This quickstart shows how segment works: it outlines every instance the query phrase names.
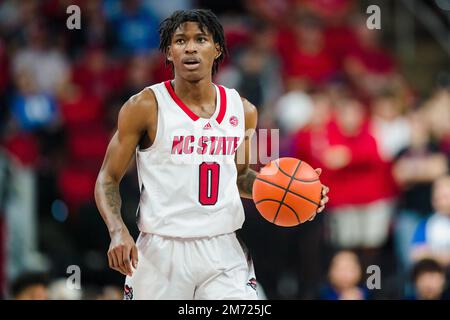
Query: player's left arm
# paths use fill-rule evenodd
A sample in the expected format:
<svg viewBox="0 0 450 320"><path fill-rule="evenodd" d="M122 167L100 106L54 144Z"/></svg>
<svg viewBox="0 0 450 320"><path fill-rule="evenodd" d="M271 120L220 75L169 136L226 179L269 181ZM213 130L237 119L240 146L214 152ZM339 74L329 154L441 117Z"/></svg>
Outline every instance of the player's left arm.
<svg viewBox="0 0 450 320"><path fill-rule="evenodd" d="M238 174L237 183L240 194L241 197L245 198L252 199L252 191L254 182L258 173L250 168L251 139L256 129L258 116L256 107L243 97L242 99L245 116L245 140L239 147L237 151L236 164ZM329 190L328 186L323 185L322 190L322 196L320 204L316 212L319 213L323 211L327 202L329 201L327 194ZM320 175L322 171L319 167L316 172ZM244 153L244 157L238 156ZM310 219L310 221L314 219L315 215Z"/></svg>
<svg viewBox="0 0 450 320"><path fill-rule="evenodd" d="M239 146L235 160L238 174L237 183L240 194L241 197L245 198L252 199L252 190L254 181L257 175L257 172L249 168L250 162L251 140L256 128L258 115L256 107L243 97L242 99L245 117L245 137L243 143Z"/></svg>

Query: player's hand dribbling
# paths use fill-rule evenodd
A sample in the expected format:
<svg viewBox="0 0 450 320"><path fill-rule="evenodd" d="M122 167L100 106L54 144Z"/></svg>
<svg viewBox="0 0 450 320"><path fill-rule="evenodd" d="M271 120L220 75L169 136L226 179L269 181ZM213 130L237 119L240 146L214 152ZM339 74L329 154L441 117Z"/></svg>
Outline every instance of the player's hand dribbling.
<svg viewBox="0 0 450 320"><path fill-rule="evenodd" d="M329 199L327 195L328 191L329 193L329 189L327 186L323 185L322 186L322 196L321 198L320 205L317 210L315 215L314 215L307 221L313 221L316 215L324 210L325 206ZM320 168L315 169L315 170L319 176L322 172L322 169Z"/></svg>
<svg viewBox="0 0 450 320"><path fill-rule="evenodd" d="M133 271L132 268L137 268L138 258L138 252L134 240L129 233L128 229L124 229L110 234L111 238L110 246L108 252L108 261L110 268L120 272L125 275L132 276Z"/></svg>

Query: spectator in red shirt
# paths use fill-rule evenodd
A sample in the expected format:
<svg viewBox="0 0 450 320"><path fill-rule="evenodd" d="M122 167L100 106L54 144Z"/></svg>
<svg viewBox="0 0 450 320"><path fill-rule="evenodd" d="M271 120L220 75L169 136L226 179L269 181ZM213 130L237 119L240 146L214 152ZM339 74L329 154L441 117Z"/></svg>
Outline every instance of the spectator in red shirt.
<svg viewBox="0 0 450 320"><path fill-rule="evenodd" d="M381 45L380 34L378 30L369 30L366 25L366 20L361 17L353 25L357 39L357 41L351 48L344 59L344 68L346 73L354 87L359 91L362 96L373 96L387 86L388 88L390 82L395 81L396 75L396 64L394 58L390 55L388 50Z"/></svg>
<svg viewBox="0 0 450 320"><path fill-rule="evenodd" d="M73 67L72 75L74 83L80 86L85 93L103 100L122 86L121 74L118 68L107 58L105 51L101 48L92 48L87 50L85 54L76 66Z"/></svg>
<svg viewBox="0 0 450 320"><path fill-rule="evenodd" d="M296 19L291 29L285 29L280 32L278 43L280 55L282 62L283 72L288 89L290 82L302 82L305 89L318 86L323 84L330 80L338 72L331 53L326 46L323 28L321 21L316 17L302 13Z"/></svg>
<svg viewBox="0 0 450 320"><path fill-rule="evenodd" d="M60 108L63 124L69 130L78 130L79 126L91 125L96 126L103 118L103 105L101 100L95 96L87 94L80 86L72 83L66 83L60 97Z"/></svg>
<svg viewBox="0 0 450 320"><path fill-rule="evenodd" d="M247 10L254 16L261 20L265 21L273 25L278 25L281 21L280 17L284 17L289 14L293 4L296 0L245 0L244 2Z"/></svg>
<svg viewBox="0 0 450 320"><path fill-rule="evenodd" d="M354 248L379 248L387 240L391 216L391 201L389 200L392 195L385 185L385 172L374 137L370 133L365 109L362 104L353 98L346 97L336 102L334 117L327 125L321 124L325 131L317 130L312 126L310 130L301 131L297 137L297 156L314 165L319 165L324 169L321 178L333 190L333 194L330 198L330 230L331 242L335 247L347 249Z"/></svg>
<svg viewBox="0 0 450 320"><path fill-rule="evenodd" d="M328 138L329 146L322 155L327 182L333 190L332 208L329 217L331 242L335 247L365 249L362 257L365 264L370 264L377 261L379 250L388 238L392 211L392 192L386 183L386 171L382 160L379 154L375 138L370 133L364 107L357 100L350 98L344 98L336 104L335 121L331 122L328 128Z"/></svg>
<svg viewBox="0 0 450 320"><path fill-rule="evenodd" d="M354 0L297 0L298 4L305 6L316 14L320 16L325 19L341 20L345 16L351 11L354 6L355 2Z"/></svg>

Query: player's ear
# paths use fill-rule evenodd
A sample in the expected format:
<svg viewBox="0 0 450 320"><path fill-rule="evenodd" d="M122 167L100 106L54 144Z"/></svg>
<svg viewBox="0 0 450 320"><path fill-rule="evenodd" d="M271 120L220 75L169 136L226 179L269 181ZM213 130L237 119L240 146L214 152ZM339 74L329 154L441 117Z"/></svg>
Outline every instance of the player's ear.
<svg viewBox="0 0 450 320"><path fill-rule="evenodd" d="M166 59L171 62L173 62L173 58L171 50L171 46L168 46L166 53Z"/></svg>
<svg viewBox="0 0 450 320"><path fill-rule="evenodd" d="M215 60L219 58L222 54L222 50L219 44L217 43L216 42L215 47L216 51Z"/></svg>

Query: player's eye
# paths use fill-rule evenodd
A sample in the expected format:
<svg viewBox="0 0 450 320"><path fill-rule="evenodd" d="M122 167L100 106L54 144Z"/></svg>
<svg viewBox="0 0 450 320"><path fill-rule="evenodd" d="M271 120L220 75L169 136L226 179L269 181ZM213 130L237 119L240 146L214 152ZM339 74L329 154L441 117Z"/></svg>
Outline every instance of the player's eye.
<svg viewBox="0 0 450 320"><path fill-rule="evenodd" d="M179 45L184 44L184 39L178 39L174 42L176 42L176 44L181 44Z"/></svg>
<svg viewBox="0 0 450 320"><path fill-rule="evenodd" d="M198 40L200 43L203 43L207 41L206 37L199 37Z"/></svg>

